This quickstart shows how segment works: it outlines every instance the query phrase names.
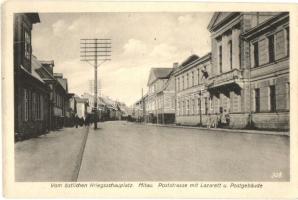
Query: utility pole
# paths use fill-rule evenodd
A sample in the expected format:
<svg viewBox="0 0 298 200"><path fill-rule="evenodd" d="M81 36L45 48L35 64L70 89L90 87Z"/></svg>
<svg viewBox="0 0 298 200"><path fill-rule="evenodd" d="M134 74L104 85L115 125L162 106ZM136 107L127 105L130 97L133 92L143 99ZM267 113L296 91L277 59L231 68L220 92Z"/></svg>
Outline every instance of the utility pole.
<svg viewBox="0 0 298 200"><path fill-rule="evenodd" d="M111 39L100 39L96 38L94 39L81 39L80 42L80 55L81 61L87 62L88 63L94 67L94 107L92 110L94 114L94 129L97 129L98 114L97 111L97 68L102 64L107 61L111 61Z"/></svg>

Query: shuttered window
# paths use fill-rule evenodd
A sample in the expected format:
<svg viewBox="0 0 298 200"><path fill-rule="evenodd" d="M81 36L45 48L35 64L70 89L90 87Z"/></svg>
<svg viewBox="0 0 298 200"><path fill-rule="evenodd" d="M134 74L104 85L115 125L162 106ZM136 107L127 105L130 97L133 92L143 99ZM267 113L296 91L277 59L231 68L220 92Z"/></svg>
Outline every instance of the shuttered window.
<svg viewBox="0 0 298 200"><path fill-rule="evenodd" d="M220 44L219 49L219 73L222 73L222 47Z"/></svg>
<svg viewBox="0 0 298 200"><path fill-rule="evenodd" d="M24 89L24 121L28 121L29 119L29 94L27 89Z"/></svg>
<svg viewBox="0 0 298 200"><path fill-rule="evenodd" d="M254 61L254 67L258 67L259 65L259 51L258 42L255 42L253 45L254 53L253 51Z"/></svg>
<svg viewBox="0 0 298 200"><path fill-rule="evenodd" d="M269 37L268 35L268 49L269 59L269 63L274 62L275 60L275 48L274 35L270 35Z"/></svg>
<svg viewBox="0 0 298 200"><path fill-rule="evenodd" d="M279 59L285 57L287 55L286 40L285 35L285 31L283 30L278 31L275 35L276 44L275 53L276 59Z"/></svg>
<svg viewBox="0 0 298 200"><path fill-rule="evenodd" d="M255 112L260 112L260 89L258 88L256 89L255 90Z"/></svg>
<svg viewBox="0 0 298 200"><path fill-rule="evenodd" d="M36 120L37 118L37 113L36 98L36 93L33 92L32 95L32 120Z"/></svg>
<svg viewBox="0 0 298 200"><path fill-rule="evenodd" d="M264 40L260 40L258 44L259 50L258 49L259 57L259 65L261 65L265 64L269 62L268 55L268 39L262 39Z"/></svg>
<svg viewBox="0 0 298 200"><path fill-rule="evenodd" d="M275 112L276 110L276 92L274 84L273 86L271 86L269 87L270 95L270 110L271 112Z"/></svg>
<svg viewBox="0 0 298 200"><path fill-rule="evenodd" d="M24 32L24 36L25 40L24 47L25 58L28 60L30 60L31 52L31 41L29 31L25 30Z"/></svg>

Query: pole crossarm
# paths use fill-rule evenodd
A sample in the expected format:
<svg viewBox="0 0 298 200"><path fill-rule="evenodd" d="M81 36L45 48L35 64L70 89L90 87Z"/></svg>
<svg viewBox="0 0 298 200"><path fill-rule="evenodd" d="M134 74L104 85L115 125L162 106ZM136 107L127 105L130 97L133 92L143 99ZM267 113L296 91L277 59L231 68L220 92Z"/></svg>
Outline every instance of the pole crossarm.
<svg viewBox="0 0 298 200"><path fill-rule="evenodd" d="M97 68L102 64L107 61L111 61L111 39L104 39L100 38L100 39L96 38L92 39L86 39L80 39L80 57L81 61L86 62L89 64L94 66L94 108L92 109L94 113L94 129L97 129L97 122L98 118L97 107Z"/></svg>
<svg viewBox="0 0 298 200"><path fill-rule="evenodd" d="M111 52L111 50L103 51L98 51L92 50L94 51L89 51L85 50L87 51L80 51L80 53L84 53L93 52L91 53L98 52Z"/></svg>
<svg viewBox="0 0 298 200"><path fill-rule="evenodd" d="M104 38L106 39L100 38L92 38L94 39L90 38L84 38L79 40L112 40L110 39Z"/></svg>
<svg viewBox="0 0 298 200"><path fill-rule="evenodd" d="M80 57L95 57L95 54L94 55L91 55L91 54L81 55ZM111 56L110 54L98 54L96 56L100 57L100 56L107 57ZM95 52L96 53L96 52Z"/></svg>

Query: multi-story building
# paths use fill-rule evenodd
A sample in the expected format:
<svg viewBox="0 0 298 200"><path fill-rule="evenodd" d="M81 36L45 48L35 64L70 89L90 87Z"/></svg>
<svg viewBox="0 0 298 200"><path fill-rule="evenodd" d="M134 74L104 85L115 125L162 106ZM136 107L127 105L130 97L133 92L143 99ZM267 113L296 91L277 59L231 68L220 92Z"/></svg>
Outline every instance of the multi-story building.
<svg viewBox="0 0 298 200"><path fill-rule="evenodd" d="M134 103L132 107L132 115L133 119L139 122L144 121L145 111L145 103L143 98L141 98L141 99Z"/></svg>
<svg viewBox="0 0 298 200"><path fill-rule="evenodd" d="M77 115L80 119L81 118L85 119L87 115L87 108L89 105L88 99L86 98L82 98L77 96L75 97L76 107Z"/></svg>
<svg viewBox="0 0 298 200"><path fill-rule="evenodd" d="M153 123L173 123L175 120L175 81L172 75L173 71L173 68L152 68L150 72L149 78L147 86L149 87L148 94L146 101L147 104L146 109L146 121Z"/></svg>
<svg viewBox="0 0 298 200"><path fill-rule="evenodd" d="M211 35L212 45L212 66L210 76L207 87L210 94L211 107L213 107L213 114L225 112L229 113L230 117L230 127L240 128L254 126L261 128L285 128L288 126L287 109L287 103L277 109L277 104L281 103L281 98L285 98L288 103L287 94L283 94L279 91L287 91L288 85L288 51L287 47L288 37L288 18L285 17L286 13L266 12L221 12L214 14L208 26ZM279 49L281 46L283 50Z"/></svg>
<svg viewBox="0 0 298 200"><path fill-rule="evenodd" d="M63 127L64 123L64 119L66 118L66 111L69 110L69 98L67 82L67 79L63 78L63 75L59 73L54 73L53 70L54 66L54 62L53 60L47 61L39 61L37 60L36 62L40 63L41 67L37 70L38 73L42 79L50 88L50 100L48 105L50 110L49 114L50 122L50 126L52 130L58 129Z"/></svg>
<svg viewBox="0 0 298 200"><path fill-rule="evenodd" d="M241 36L250 48L249 60L247 62L250 69L249 77L250 85L250 106L249 110L252 114L250 119L253 126L260 128L285 129L289 129L290 88L289 77L289 29L289 13L281 13L273 17L248 30Z"/></svg>
<svg viewBox="0 0 298 200"><path fill-rule="evenodd" d="M48 106L50 88L47 85L40 77L37 71L40 66L32 59L32 55L31 32L34 24L40 22L38 13L19 13L14 15L14 86L15 126L15 136L25 138L43 134L49 130Z"/></svg>
<svg viewBox="0 0 298 200"><path fill-rule="evenodd" d="M201 57L196 56L198 55L193 55L188 58L181 64L176 68L174 73L176 85L176 124L195 125L205 125L207 120L207 115L212 111L213 107L211 107L210 100L209 92L207 90L206 85L209 75L211 68L211 52Z"/></svg>

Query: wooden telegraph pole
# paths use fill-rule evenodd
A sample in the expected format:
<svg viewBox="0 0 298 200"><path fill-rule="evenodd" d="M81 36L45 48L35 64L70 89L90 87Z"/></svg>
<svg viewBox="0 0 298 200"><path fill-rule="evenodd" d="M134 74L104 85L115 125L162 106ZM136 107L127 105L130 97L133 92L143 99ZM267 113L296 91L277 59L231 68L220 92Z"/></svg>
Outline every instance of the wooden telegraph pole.
<svg viewBox="0 0 298 200"><path fill-rule="evenodd" d="M94 66L94 107L92 110L94 113L95 118L94 121L94 129L97 129L98 114L97 113L97 68L102 64L107 61L111 61L111 39L100 39L94 38L96 39L81 39L80 42L80 55L81 61L87 62L88 63L93 66Z"/></svg>

